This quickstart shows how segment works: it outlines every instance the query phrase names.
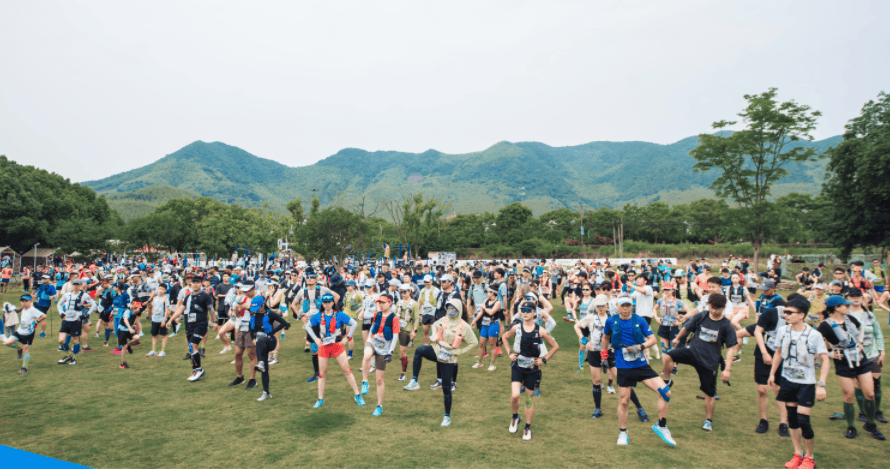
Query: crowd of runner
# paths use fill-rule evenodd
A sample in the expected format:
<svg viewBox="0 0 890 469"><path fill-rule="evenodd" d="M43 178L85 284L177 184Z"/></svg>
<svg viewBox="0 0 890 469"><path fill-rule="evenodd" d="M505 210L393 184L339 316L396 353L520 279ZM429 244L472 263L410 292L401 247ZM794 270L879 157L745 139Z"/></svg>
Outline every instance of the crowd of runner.
<svg viewBox="0 0 890 469"><path fill-rule="evenodd" d="M861 262L827 271L824 264L795 276L798 290L784 298L776 292L782 273L779 259L758 275L745 259L731 257L715 270L701 259L681 267L668 261L634 261L624 265L577 261L573 267L538 261L352 263L346 266L275 260L265 263L190 267L170 258L153 263L140 259L24 269L20 304L3 303L1 341L17 352L22 374L28 373L32 343L46 336L48 318L59 315L59 365L75 366L86 351L105 350L120 357L119 368L130 369L135 347L152 345L145 357L167 357L168 337L186 334L187 380L197 382L207 374L202 365L209 339L221 342L220 354L234 353L232 386L257 387L256 373L261 374L261 401L271 398L270 375L287 332L295 325L301 332L294 337L315 370L307 382L318 384L317 408L324 405L330 360L335 361L351 389L357 406L364 406L373 373L377 400L372 416L382 415L385 403L385 374L398 348L396 369L406 391L419 390L422 365L435 366L436 378L428 388L442 390L444 410L443 426L449 426L461 355L476 356L472 368L494 371L500 366L510 366L511 386L509 433L518 433L524 418L523 440L530 440L534 406L548 361L561 349L550 333L558 326L551 301L559 299L578 338L578 374L588 365L592 384L593 420L606 417L601 407L603 391L618 394L619 445L629 445L628 411L631 401L641 422L650 421L634 390L639 383L657 398L657 421L651 428L668 446L677 444L666 423L679 364L695 370L704 402L704 431L713 431L718 381L730 385L732 363L742 360L743 346L751 343L759 416L756 433L768 433L769 396L772 391L779 413L778 435L791 438L795 454L786 468L814 468L812 406L826 398L825 382L832 367L842 389L844 405L830 419L847 421L846 438L857 438L856 419L870 437L884 441L877 423L888 423L881 411L881 375L886 345L875 310L888 308L887 276L877 261L868 268ZM361 332L360 381L352 372L357 330ZM12 267L5 264L0 271L2 292L11 291ZM248 358L249 380L244 377L244 353ZM661 369L651 366L652 359L662 361ZM754 324L742 326L754 314Z"/></svg>

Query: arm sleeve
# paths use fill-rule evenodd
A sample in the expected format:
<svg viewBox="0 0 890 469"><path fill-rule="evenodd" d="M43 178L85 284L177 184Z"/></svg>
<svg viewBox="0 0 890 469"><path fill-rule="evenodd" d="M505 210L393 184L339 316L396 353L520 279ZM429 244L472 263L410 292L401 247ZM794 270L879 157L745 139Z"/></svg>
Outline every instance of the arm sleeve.
<svg viewBox="0 0 890 469"><path fill-rule="evenodd" d="M770 331L774 329L777 323L778 311L775 307L765 309L761 314L756 324L761 327L766 331Z"/></svg>
<svg viewBox="0 0 890 469"><path fill-rule="evenodd" d="M352 338L358 323L357 323L356 319L350 317L348 322L348 326L347 337Z"/></svg>
<svg viewBox="0 0 890 469"><path fill-rule="evenodd" d="M873 319L874 337L876 349L878 352L885 351L885 346L883 333L880 325L876 316L873 315Z"/></svg>
<svg viewBox="0 0 890 469"><path fill-rule="evenodd" d="M555 320L551 317L548 317L544 324L545 328L549 334L554 328L555 328L556 324Z"/></svg>
<svg viewBox="0 0 890 469"><path fill-rule="evenodd" d="M461 355L474 348L478 345L478 341L473 330L469 325L465 323L463 328L464 336L464 345L459 350L458 355Z"/></svg>
<svg viewBox="0 0 890 469"><path fill-rule="evenodd" d="M281 316L273 311L267 311L267 315L271 318L271 322L276 325L274 325L270 334L270 335L274 335L285 327L287 324Z"/></svg>
<svg viewBox="0 0 890 469"><path fill-rule="evenodd" d="M817 330L819 331L826 341L833 345L837 345L839 341L833 331L831 326L827 322L823 321L818 327Z"/></svg>

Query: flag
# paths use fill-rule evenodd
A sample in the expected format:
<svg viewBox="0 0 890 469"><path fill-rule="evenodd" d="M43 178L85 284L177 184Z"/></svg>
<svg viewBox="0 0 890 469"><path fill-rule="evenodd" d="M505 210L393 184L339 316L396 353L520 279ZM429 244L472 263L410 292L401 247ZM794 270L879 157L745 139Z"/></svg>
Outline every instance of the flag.
<svg viewBox="0 0 890 469"><path fill-rule="evenodd" d="M389 259L390 257L390 246L389 244L384 242L384 256L382 256L386 259Z"/></svg>

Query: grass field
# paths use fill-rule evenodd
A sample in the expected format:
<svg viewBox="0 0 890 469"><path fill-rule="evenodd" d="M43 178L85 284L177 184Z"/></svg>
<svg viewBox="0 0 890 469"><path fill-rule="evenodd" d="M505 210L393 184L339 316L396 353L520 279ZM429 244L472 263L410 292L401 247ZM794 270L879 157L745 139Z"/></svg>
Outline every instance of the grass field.
<svg viewBox="0 0 890 469"><path fill-rule="evenodd" d="M382 417L371 417L376 399L373 377L365 408L357 406L340 371L330 373L325 406L312 410L318 386L304 382L313 373L309 355L302 352L302 335L292 328L283 343L279 364L271 368L271 400L256 402L262 390L226 387L234 376L232 353L220 356L221 342L210 338L204 365L208 375L198 383L188 382L189 362L181 360L186 350L182 333L170 341L167 358L146 358L150 339L129 360L131 370L118 369L119 357L110 355L98 338L89 337L95 351L82 355L76 366L57 366L58 315L53 318L53 333L32 346L30 370L24 377L16 374L21 365L12 348L0 347L0 444L93 467L391 467L645 467L649 468L700 467L781 467L793 454L790 440L777 436L778 417L775 405L770 406L771 432L762 436L753 431L758 422L752 359L753 341L744 348L743 361L733 367L732 387L718 383L719 400L711 434L701 430L704 410L694 370L680 365L667 422L678 444L674 449L664 444L650 429L657 417L654 393L639 386L640 399L654 422L641 424L632 411L629 424L630 447L617 447L617 395L603 394L604 419L591 420L593 405L588 367L577 374L577 340L571 325L560 320L553 334L562 348L544 369L541 397L537 398L532 441L523 442L520 434L509 435L509 368L502 356L498 370L472 369L473 357L462 357L450 428L440 428L443 411L441 392L426 388L435 378L434 364L425 361L420 377L421 391L403 391L404 382L398 382L398 359L394 359L386 378L387 394ZM822 468L885 467L890 443L874 441L863 433L854 441L844 439L845 422L828 421L832 412L841 411L842 400L836 376L829 374L828 399L813 409L817 465ZM885 336L890 336L886 313L880 314ZM350 365L358 375L360 351ZM557 307L553 317L561 320L564 309ZM16 301L18 295L1 295L4 301Z"/></svg>

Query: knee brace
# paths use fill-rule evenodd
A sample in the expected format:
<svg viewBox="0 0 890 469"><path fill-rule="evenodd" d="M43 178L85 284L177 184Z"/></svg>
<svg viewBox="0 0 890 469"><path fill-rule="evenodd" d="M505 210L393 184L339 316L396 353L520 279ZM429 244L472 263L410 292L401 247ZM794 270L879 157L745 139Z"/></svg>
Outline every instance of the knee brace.
<svg viewBox="0 0 890 469"><path fill-rule="evenodd" d="M797 417L802 434L803 438L809 440L814 438L814 432L810 423L810 415L798 414Z"/></svg>
<svg viewBox="0 0 890 469"><path fill-rule="evenodd" d="M791 407L786 407L787 412L788 424L790 429L796 429L800 428L799 422L800 422L798 417L801 415L797 413L797 406Z"/></svg>
<svg viewBox="0 0 890 469"><path fill-rule="evenodd" d="M529 409L531 408L533 404L532 395L526 392L525 397L525 406L528 410Z"/></svg>
<svg viewBox="0 0 890 469"><path fill-rule="evenodd" d="M664 387L658 390L659 393L666 403L670 403L670 396L667 394L670 392L670 388L668 386L664 386Z"/></svg>
<svg viewBox="0 0 890 469"><path fill-rule="evenodd" d="M593 392L602 392L602 385L600 384L598 385L593 385Z"/></svg>

